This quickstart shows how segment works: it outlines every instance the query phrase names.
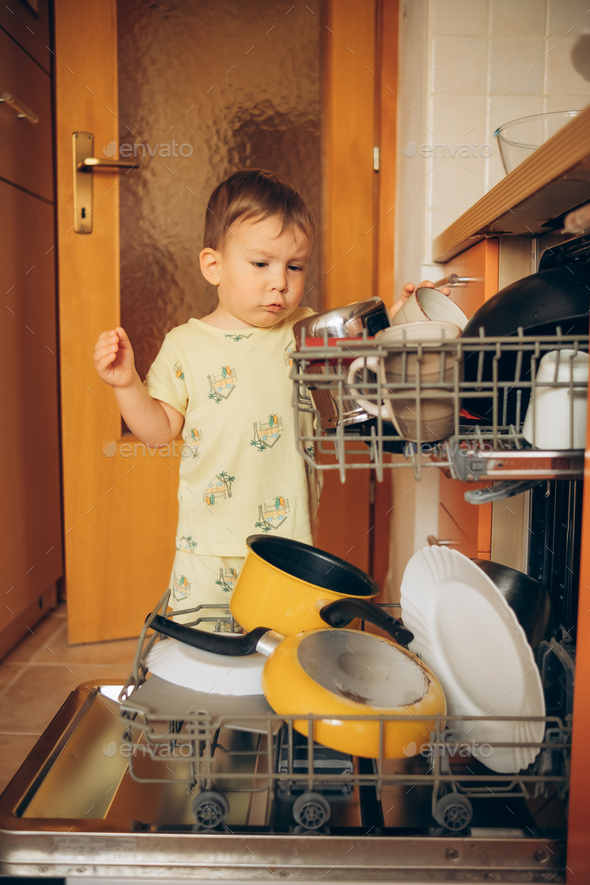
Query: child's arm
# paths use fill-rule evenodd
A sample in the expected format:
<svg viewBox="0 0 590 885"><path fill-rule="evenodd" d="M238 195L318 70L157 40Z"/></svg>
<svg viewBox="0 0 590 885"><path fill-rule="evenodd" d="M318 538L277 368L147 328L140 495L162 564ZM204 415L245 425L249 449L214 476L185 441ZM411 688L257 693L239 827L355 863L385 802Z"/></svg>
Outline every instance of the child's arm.
<svg viewBox="0 0 590 885"><path fill-rule="evenodd" d="M390 310L390 316L393 317L401 307L406 300L412 295L415 290L425 287L430 288L434 288L434 284L430 281L422 281L417 287L412 283L407 283L403 286L400 298L396 300ZM443 294L449 296L450 294L450 288L444 287L439 290Z"/></svg>
<svg viewBox="0 0 590 885"><path fill-rule="evenodd" d="M150 446L164 445L172 442L183 426L184 418L180 412L168 404L153 398L144 387L135 368L132 348L128 337L122 327L101 333L95 347L94 357L96 370L101 379L113 387L118 404L126 424L141 441Z"/></svg>

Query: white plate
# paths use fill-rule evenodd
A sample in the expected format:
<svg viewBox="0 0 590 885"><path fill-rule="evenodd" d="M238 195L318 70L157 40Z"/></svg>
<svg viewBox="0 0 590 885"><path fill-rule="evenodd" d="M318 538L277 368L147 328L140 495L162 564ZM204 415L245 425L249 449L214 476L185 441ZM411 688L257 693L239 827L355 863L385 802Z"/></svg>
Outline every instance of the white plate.
<svg viewBox="0 0 590 885"><path fill-rule="evenodd" d="M260 676L267 658L258 653L246 656L226 656L203 651L173 639L164 639L156 642L148 654L147 661L148 668L153 674L177 685L197 691L219 695L236 696L263 695Z"/></svg>
<svg viewBox="0 0 590 885"><path fill-rule="evenodd" d="M447 701L448 713L458 715L474 715L545 716L545 705L541 681L532 650L514 613L492 580L473 562L457 551L439 547L428 547L415 554L407 565L402 582L401 601L404 624L415 634L409 650L419 653L441 682ZM452 723L452 727L459 730L462 741L482 743L543 741L544 724L494 721ZM480 759L490 768L500 773L516 772L531 763L539 752L533 748L495 748L489 757Z"/></svg>

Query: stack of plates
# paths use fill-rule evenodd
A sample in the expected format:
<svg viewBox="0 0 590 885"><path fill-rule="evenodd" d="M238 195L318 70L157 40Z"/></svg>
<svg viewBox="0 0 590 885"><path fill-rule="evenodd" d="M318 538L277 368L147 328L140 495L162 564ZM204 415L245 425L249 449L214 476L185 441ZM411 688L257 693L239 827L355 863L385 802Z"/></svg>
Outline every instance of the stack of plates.
<svg viewBox="0 0 590 885"><path fill-rule="evenodd" d="M545 716L545 704L541 681L532 650L514 613L492 580L473 562L459 552L441 547L430 547L416 553L409 562L404 574L401 591L401 601L404 624L415 634L409 650L419 654L440 680L446 696L449 715ZM449 721L450 728L459 732L461 742L479 745L499 742L530 743L543 741L544 722L474 721L457 722ZM475 748L475 756L497 773L513 773L525 768L538 756L538 747L485 747Z"/></svg>

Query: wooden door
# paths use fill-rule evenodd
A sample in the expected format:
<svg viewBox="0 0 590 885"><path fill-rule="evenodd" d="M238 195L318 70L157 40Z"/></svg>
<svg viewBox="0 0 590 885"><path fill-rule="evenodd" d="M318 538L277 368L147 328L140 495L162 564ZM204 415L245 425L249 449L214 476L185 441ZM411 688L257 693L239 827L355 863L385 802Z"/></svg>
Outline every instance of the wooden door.
<svg viewBox="0 0 590 885"><path fill-rule="evenodd" d="M118 172L94 172L93 234L73 233L72 132L94 132L96 153L118 138L117 37L116 0L87 0L82 7L70 0L55 0L58 230L62 380L65 548L70 642L95 641L137 634L160 589L166 589L174 553L173 542L177 514L176 491L177 460L154 452L131 460L136 440L122 435L120 416L112 390L98 381L91 356L98 333L120 323L119 281ZM381 113L380 75L376 69L384 27L377 22L387 20L394 44L388 46L388 96L393 96L397 39L397 0L348 1L327 6L326 35L333 43L326 46L325 215L324 271L326 275L326 306L366 298L378 289L379 243L391 252L382 277L385 287L393 265L392 211L380 226L374 223L382 200L393 205L391 194L380 189L373 165L376 126L390 135L395 122L394 106L389 100L386 114ZM322 511L323 529L318 543L369 569L371 544L370 474L358 470L354 481L341 488L335 473L329 476ZM385 177L391 192L396 172L390 162ZM394 140L390 137L381 156L394 157ZM350 57L355 66L345 68Z"/></svg>
<svg viewBox="0 0 590 885"><path fill-rule="evenodd" d="M70 0L55 0L57 185L61 365L63 481L66 580L70 642L75 643L136 635L154 599L155 588L167 586L173 551L170 547L176 516L176 490L169 480L169 463L158 456L142 458L109 457L113 447L123 445L120 416L112 389L99 382L93 366L93 347L100 331L119 325L119 261L118 172L94 173L93 234L78 234L73 231L73 188L72 133L79 130L95 133L95 153L118 138L117 53L116 0L88 0L81 5Z"/></svg>

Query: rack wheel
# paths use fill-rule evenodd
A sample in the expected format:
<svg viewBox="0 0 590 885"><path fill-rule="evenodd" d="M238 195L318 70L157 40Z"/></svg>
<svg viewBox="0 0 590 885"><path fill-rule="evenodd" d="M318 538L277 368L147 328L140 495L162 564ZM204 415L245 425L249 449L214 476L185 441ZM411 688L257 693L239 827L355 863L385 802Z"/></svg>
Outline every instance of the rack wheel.
<svg viewBox="0 0 590 885"><path fill-rule="evenodd" d="M465 795L453 792L446 794L437 801L434 811L434 816L438 824L443 826L449 830L457 832L468 826L471 821L473 814L472 806L470 801Z"/></svg>
<svg viewBox="0 0 590 885"><path fill-rule="evenodd" d="M330 804L323 795L313 792L309 792L303 794L297 798L293 806L293 815L295 822L308 829L317 829L324 825L329 820L331 812Z"/></svg>
<svg viewBox="0 0 590 885"><path fill-rule="evenodd" d="M194 817L203 828L212 829L216 827L226 819L229 813L229 805L226 798L222 794L212 791L204 791L199 794L193 802L192 809Z"/></svg>

